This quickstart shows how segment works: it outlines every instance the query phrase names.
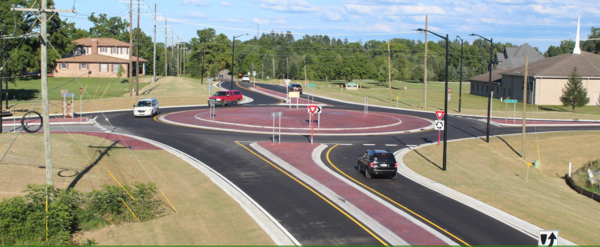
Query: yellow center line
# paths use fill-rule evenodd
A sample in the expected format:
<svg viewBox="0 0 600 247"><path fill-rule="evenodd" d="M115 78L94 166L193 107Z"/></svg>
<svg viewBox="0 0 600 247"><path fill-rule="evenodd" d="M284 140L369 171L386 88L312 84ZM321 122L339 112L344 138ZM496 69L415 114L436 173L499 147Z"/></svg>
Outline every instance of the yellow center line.
<svg viewBox="0 0 600 247"><path fill-rule="evenodd" d="M372 232L351 216L338 207L333 203L299 180L288 173L282 169L256 153L247 147L243 145L236 141L235 140L236 143L256 156L272 166L292 179L303 186L310 191L329 204L340 212L354 222L372 236L384 245L387 246L389 245L386 243Z"/></svg>
<svg viewBox="0 0 600 247"><path fill-rule="evenodd" d="M356 183L364 187L378 195L384 198L412 214L425 221L436 228L451 236L462 243L467 246L471 246L470 245L461 239L439 226L413 211L393 200L389 198L377 191L367 186L351 177L336 167L331 161L329 157L330 155L331 150L340 145L338 144L335 145L329 149L326 155L327 160L331 166L335 168L337 171Z"/></svg>

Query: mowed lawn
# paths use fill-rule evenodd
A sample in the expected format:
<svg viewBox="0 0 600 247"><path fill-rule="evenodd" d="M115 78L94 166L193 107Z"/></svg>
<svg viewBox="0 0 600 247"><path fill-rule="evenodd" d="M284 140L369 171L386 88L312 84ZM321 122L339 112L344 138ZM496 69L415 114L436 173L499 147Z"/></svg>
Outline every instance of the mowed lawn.
<svg viewBox="0 0 600 247"><path fill-rule="evenodd" d="M369 104L374 105L398 107L402 108L435 111L444 110L445 86L444 82L427 82L427 109L422 109L424 83L414 82L402 82L396 81L392 82L392 103L388 102L390 98L388 87L388 82L381 83L374 80L352 81L361 85L360 90L347 90L340 88L346 82L339 80L326 82L322 81L310 80L311 85L316 83L315 94L363 104L365 96L369 96ZM534 106L527 104L527 118L565 119L583 119L600 120L600 107L590 106L579 108L572 114L570 107L558 106ZM463 82L462 89L462 104L460 113L472 115L487 116L487 110L488 102L487 97L469 94L470 90L470 82ZM459 113L459 94L460 82L449 82L451 96L448 105L448 113ZM492 99L492 116L497 117L505 117L507 104L497 99ZM522 117L523 103L516 103L516 118ZM261 83L280 84L280 80L256 80ZM508 104L508 116L513 117L514 104ZM293 80L292 83L300 82L303 86L303 90L308 92L308 88L304 84L302 80Z"/></svg>
<svg viewBox="0 0 600 247"><path fill-rule="evenodd" d="M60 89L67 89L69 93L75 93L75 99L73 103L75 113L82 112L129 109L141 98L157 98L161 106L191 105L206 104L208 96L205 82L201 85L200 80L187 77L160 77L156 83L151 83L152 76L140 77L139 95L129 96L129 83L119 83L121 79L113 78L106 79L100 78L49 78L49 89L54 89L49 92L51 114L62 114L62 99L60 95ZM41 112L41 103L38 99L41 87L40 80L17 81L17 87L9 83L9 98L16 94L17 99L15 108L22 111L33 110ZM81 87L85 89L80 104L79 88ZM9 106L13 106L13 101L9 100ZM135 90L135 82L131 85ZM18 116L24 112L17 112Z"/></svg>
<svg viewBox="0 0 600 247"><path fill-rule="evenodd" d="M563 177L568 173L569 161L573 166L573 171L591 161L600 159L598 148L600 144L600 131L581 131L577 132L561 132L538 134L528 134L526 144L526 159L520 158L522 135L492 137L489 144L481 139L448 142L447 171L441 171L442 157L442 146L432 145L417 149L407 154L403 160L409 168L422 175L542 228L560 230L560 236L581 245L598 245L600 238L600 220L599 216L600 203L587 197L580 195L569 187ZM526 163L541 159L541 169L530 168L528 178Z"/></svg>
<svg viewBox="0 0 600 247"><path fill-rule="evenodd" d="M178 212L170 209L166 200L159 191L155 198L164 202L165 214L160 218L141 223L128 223L80 233L78 237L82 240L93 239L100 245L274 245L273 241L259 225L243 210L239 204L200 171L181 159L163 150L131 150L123 146L101 138L86 135L72 134L52 134L54 185L62 190L73 184L75 189L86 192L96 189L105 184L119 185L111 174L122 184L132 186L137 182L155 182L158 189L163 191ZM45 184L44 138L42 134L20 134L0 165L0 199L24 194L27 184ZM6 133L0 136L0 150L7 150L17 134Z"/></svg>

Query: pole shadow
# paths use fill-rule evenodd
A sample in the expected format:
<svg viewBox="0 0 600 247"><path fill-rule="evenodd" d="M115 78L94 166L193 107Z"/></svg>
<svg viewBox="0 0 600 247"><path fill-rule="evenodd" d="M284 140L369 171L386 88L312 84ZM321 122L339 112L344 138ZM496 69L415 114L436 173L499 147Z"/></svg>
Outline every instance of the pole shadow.
<svg viewBox="0 0 600 247"><path fill-rule="evenodd" d="M423 155L417 150L412 150L416 153L431 164L438 168L438 169L443 170L443 168Z"/></svg>
<svg viewBox="0 0 600 247"><path fill-rule="evenodd" d="M95 167L104 156L110 156L108 152L112 149L115 148L129 148L127 147L116 147L117 142L113 142L110 146L106 147L103 147L89 146L89 148L104 148L104 150L103 151L97 150L100 154L96 160L89 165L82 171L77 174L77 175L71 182L68 186L67 189L71 189L75 187L80 180L93 168Z"/></svg>
<svg viewBox="0 0 600 247"><path fill-rule="evenodd" d="M522 157L522 155L513 148L506 140L499 136L495 136L502 141L516 154L520 157Z"/></svg>

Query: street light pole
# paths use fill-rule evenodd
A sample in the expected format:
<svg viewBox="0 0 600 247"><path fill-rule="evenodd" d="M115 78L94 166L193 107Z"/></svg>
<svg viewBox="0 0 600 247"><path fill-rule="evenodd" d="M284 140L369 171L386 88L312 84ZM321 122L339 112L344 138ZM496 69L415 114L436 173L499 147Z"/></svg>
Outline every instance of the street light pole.
<svg viewBox="0 0 600 247"><path fill-rule="evenodd" d="M231 81L230 90L233 90L233 86L234 68L234 56L235 50L234 52L235 43L235 39L242 36L247 35L249 34L241 34L243 35L235 36L233 37L232 44L232 58L231 75Z"/></svg>
<svg viewBox="0 0 600 247"><path fill-rule="evenodd" d="M449 38L448 33L445 37L433 32L426 29L422 29L420 28L415 31L424 32L428 32L445 40L446 42L446 66L445 70L446 74L445 79L445 97L444 102L445 100L444 107L444 134L443 141L444 145L443 152L443 166L442 170L446 172L447 144L447 135L448 129L447 120L448 116L447 112L448 104L448 76L449 54Z"/></svg>
<svg viewBox="0 0 600 247"><path fill-rule="evenodd" d="M477 36L485 40L486 41L490 42L490 53L489 74L489 79L487 88L488 98L488 104L487 121L486 140L489 144L490 129L491 111L491 100L492 102L491 95L491 84L492 80L493 60L493 38L489 39L487 39L479 35L475 34L471 34L470 36Z"/></svg>
<svg viewBox="0 0 600 247"><path fill-rule="evenodd" d="M463 59L464 41L460 36L456 36L457 38L461 40L461 53L460 66L459 70L460 76L459 96L459 105L458 109L459 113L461 112L462 98L462 80L463 70L462 72L463 67L462 65Z"/></svg>

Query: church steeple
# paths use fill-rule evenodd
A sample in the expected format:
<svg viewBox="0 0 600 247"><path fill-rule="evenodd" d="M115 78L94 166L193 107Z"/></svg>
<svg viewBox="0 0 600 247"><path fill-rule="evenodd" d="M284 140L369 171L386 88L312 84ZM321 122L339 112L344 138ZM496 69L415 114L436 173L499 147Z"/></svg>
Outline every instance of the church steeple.
<svg viewBox="0 0 600 247"><path fill-rule="evenodd" d="M579 15L578 20L577 33L575 46L572 54L581 54L580 45L580 17Z"/></svg>

